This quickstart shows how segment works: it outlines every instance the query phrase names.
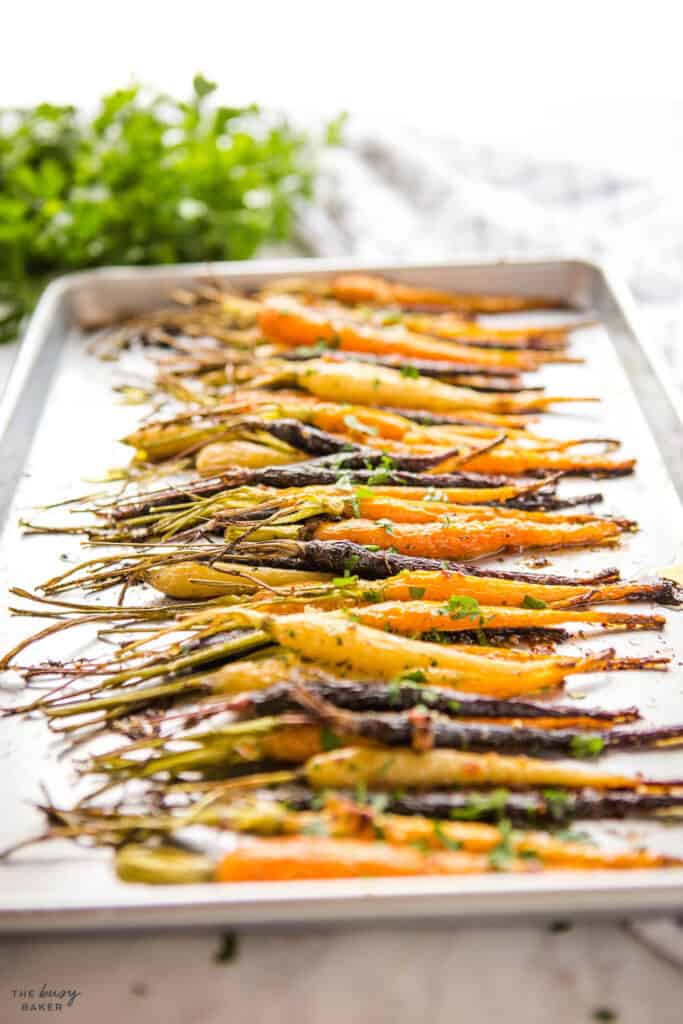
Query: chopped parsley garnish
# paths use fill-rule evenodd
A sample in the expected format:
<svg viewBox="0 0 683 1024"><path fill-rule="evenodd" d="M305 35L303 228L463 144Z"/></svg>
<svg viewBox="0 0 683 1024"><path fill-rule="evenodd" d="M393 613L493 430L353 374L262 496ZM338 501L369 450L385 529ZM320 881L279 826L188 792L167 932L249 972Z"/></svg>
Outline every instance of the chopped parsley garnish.
<svg viewBox="0 0 683 1024"><path fill-rule="evenodd" d="M375 466L369 464L365 467L371 472L367 482L369 485L373 485L385 483L390 478L392 470L395 470L395 461L389 456L383 453L379 465Z"/></svg>
<svg viewBox="0 0 683 1024"><path fill-rule="evenodd" d="M324 751L329 751L340 748L343 744L343 741L331 730L326 726L322 726L320 732L321 745L322 745Z"/></svg>
<svg viewBox="0 0 683 1024"><path fill-rule="evenodd" d="M452 851L459 851L462 847L462 843L449 837L446 833L441 822L436 819L433 824L434 832L436 837L443 846Z"/></svg>
<svg viewBox="0 0 683 1024"><path fill-rule="evenodd" d="M481 617L481 608L477 600L468 596L458 596L452 595L442 610L442 614L447 614L456 619L479 616Z"/></svg>
<svg viewBox="0 0 683 1024"><path fill-rule="evenodd" d="M588 736L578 735L573 737L570 745L572 757L581 758L590 758L597 757L603 750L605 746L605 740L598 736Z"/></svg>
<svg viewBox="0 0 683 1024"><path fill-rule="evenodd" d="M588 843L592 843L592 840L588 832L570 829L564 829L553 832L555 838L559 839L565 842Z"/></svg>
<svg viewBox="0 0 683 1024"><path fill-rule="evenodd" d="M296 355L302 358L314 358L329 351L329 344L325 341L321 340L314 345L304 346L297 346L295 350ZM278 315L283 316L290 315L288 311L280 310Z"/></svg>
<svg viewBox="0 0 683 1024"><path fill-rule="evenodd" d="M411 599L419 600L419 599L423 598L426 591L424 587L409 586L409 592Z"/></svg>
<svg viewBox="0 0 683 1024"><path fill-rule="evenodd" d="M418 379L420 376L420 374L416 367L408 365L401 367L400 372L402 377L413 379Z"/></svg>
<svg viewBox="0 0 683 1024"><path fill-rule="evenodd" d="M536 598L531 595L525 595L522 603L522 607L528 609L547 609L547 603L540 599Z"/></svg>
<svg viewBox="0 0 683 1024"><path fill-rule="evenodd" d="M365 804L367 801L367 786L365 782L363 782L356 785L354 792L354 801L360 804Z"/></svg>
<svg viewBox="0 0 683 1024"><path fill-rule="evenodd" d="M489 854L488 860L491 867L495 870L503 871L508 868L514 855L514 851L512 843L513 834L511 824L508 819L502 819L499 824L499 828L501 836L500 842Z"/></svg>
<svg viewBox="0 0 683 1024"><path fill-rule="evenodd" d="M378 793L369 795L368 802L375 812L379 814L384 812L389 803L389 795L386 793Z"/></svg>
<svg viewBox="0 0 683 1024"><path fill-rule="evenodd" d="M464 807L451 809L451 818L457 820L474 820L494 814L501 815L506 806L508 798L508 791L504 789L496 789L490 795L474 794L468 800Z"/></svg>
<svg viewBox="0 0 683 1024"><path fill-rule="evenodd" d="M352 586L358 582L359 577L355 575L346 575L343 577L337 577L332 580L332 585L336 588L343 589Z"/></svg>
<svg viewBox="0 0 683 1024"><path fill-rule="evenodd" d="M571 801L569 793L563 790L545 789L542 794L551 815L556 820L564 820L571 805Z"/></svg>
<svg viewBox="0 0 683 1024"><path fill-rule="evenodd" d="M238 940L237 935L233 932L229 932L222 935L219 948L214 957L214 962L220 964L224 964L232 962L237 958L238 952Z"/></svg>

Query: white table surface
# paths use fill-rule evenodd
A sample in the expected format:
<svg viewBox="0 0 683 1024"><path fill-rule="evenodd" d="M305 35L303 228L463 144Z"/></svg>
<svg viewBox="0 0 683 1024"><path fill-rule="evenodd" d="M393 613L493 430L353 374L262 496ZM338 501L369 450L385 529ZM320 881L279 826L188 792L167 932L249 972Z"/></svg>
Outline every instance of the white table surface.
<svg viewBox="0 0 683 1024"><path fill-rule="evenodd" d="M678 966L644 945L631 926L588 924L553 933L544 926L510 927L396 927L370 930L263 932L239 936L234 960L224 964L214 961L222 939L216 934L145 935L53 940L15 940L0 946L0 1019L5 1024L33 1019L39 1015L21 1011L22 999L13 999L12 990L35 987L75 989L80 993L72 1006L58 1016L75 1024L140 1024L162 1020L166 1024L223 1024L227 1021L261 1024L295 1019L298 1024L346 1024L359 1021L489 1024L500 1020L510 1024L577 1024L603 1019L598 1011L611 1010L620 1024L680 1024L683 1014L683 977Z"/></svg>
<svg viewBox="0 0 683 1024"><path fill-rule="evenodd" d="M298 1024L338 1024L359 1021L487 1024L499 1020L509 1024L578 1024L586 1020L615 1019L624 1024L681 1024L683 1017L683 932L673 920L641 924L576 924L568 930L555 931L538 924L498 927L396 925L375 930L356 928L239 934L236 959L226 964L213 960L222 938L218 933L157 934L0 940L0 1023L5 1024L49 1016L48 1011L23 1011L21 989L78 989L74 1005L52 1012L73 1022L107 1024L163 1020L165 1024L216 1024L228 1021L256 1024L296 1018ZM681 367L676 338L669 328L661 341L673 367ZM12 347L0 348L0 384L13 357ZM615 142L628 149L627 135L636 140L640 135L630 123ZM582 116L575 121L585 140L587 120ZM382 235L378 228L373 255L382 251ZM422 237L416 247L423 258L428 250ZM443 244L438 244L433 255L443 256ZM614 1012L614 1018L599 1014L601 1010ZM673 297L672 315L678 311Z"/></svg>

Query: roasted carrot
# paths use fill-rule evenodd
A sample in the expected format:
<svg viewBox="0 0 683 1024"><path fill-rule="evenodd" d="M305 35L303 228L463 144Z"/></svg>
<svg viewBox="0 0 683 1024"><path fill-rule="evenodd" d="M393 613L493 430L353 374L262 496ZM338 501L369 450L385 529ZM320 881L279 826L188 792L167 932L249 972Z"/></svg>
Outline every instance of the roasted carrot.
<svg viewBox="0 0 683 1024"><path fill-rule="evenodd" d="M486 414L487 421L505 425L499 414L521 413L539 411L558 403L578 401L594 401L594 399L539 395L536 391L497 395L480 393L425 378L404 377L398 370L351 361L339 363L323 359L311 359L298 364L288 364L287 369L278 368L285 380L290 379L303 389L323 400L348 402L368 406L394 406L438 412L465 410Z"/></svg>
<svg viewBox="0 0 683 1024"><path fill-rule="evenodd" d="M495 870L527 872L539 869L533 859L512 858L496 869L485 855L447 852L422 853L414 848L354 840L335 840L294 836L276 839L242 838L231 852L225 854L213 868L213 881L220 882L290 881L354 878L472 874ZM206 856L169 847L150 848L137 844L127 844L116 853L116 872L122 881L152 884L188 884L212 880L212 863Z"/></svg>
<svg viewBox="0 0 683 1024"><path fill-rule="evenodd" d="M572 474L588 474L598 476L619 476L632 472L635 465L635 458L615 459L604 456L596 456L577 454L570 452L537 451L513 448L509 446L502 451L494 450L481 455L474 455L467 463L468 470L479 473L503 473L513 475L535 472L541 470L549 472L562 472Z"/></svg>
<svg viewBox="0 0 683 1024"><path fill-rule="evenodd" d="M234 594L253 593L264 587L301 586L307 584L325 583L330 577L326 574L293 570L251 567L247 568L238 563L216 562L209 566L189 561L155 566L144 571L143 578L153 587L170 597L180 599L192 599L213 598L227 593Z"/></svg>
<svg viewBox="0 0 683 1024"><path fill-rule="evenodd" d="M279 881L403 876L472 874L496 870L487 857L463 852L441 852L423 853L415 848L394 846L379 842L295 836L281 839L253 839L241 841L231 853L225 855L216 868L216 882ZM529 872L538 869L532 860L513 858L505 863L505 871Z"/></svg>
<svg viewBox="0 0 683 1024"><path fill-rule="evenodd" d="M535 296L470 294L451 292L393 282L374 275L358 273L349 273L336 276L330 283L331 294L339 301L351 304L374 303L384 305L396 305L407 308L429 308L453 310L466 313L491 313L553 308L563 305L556 299Z"/></svg>
<svg viewBox="0 0 683 1024"><path fill-rule="evenodd" d="M472 504L483 505L491 503L501 504L530 493L544 485L540 483L534 486L526 484L518 485L511 484L488 488L479 488L467 487L439 488L384 485L373 485L372 492L378 498L401 499L409 501L430 502L438 504L459 504L468 505Z"/></svg>
<svg viewBox="0 0 683 1024"><path fill-rule="evenodd" d="M598 583L581 586L556 584L549 582L520 581L473 575L453 570L445 570L434 572L412 571L408 570L374 585L375 596L388 600L412 600L417 593L429 601L447 601L454 596L469 596L484 604L518 607L528 605L560 607L564 605L606 603L623 601L656 599L659 584L634 582L616 583Z"/></svg>
<svg viewBox="0 0 683 1024"><path fill-rule="evenodd" d="M606 852L589 843L563 840L540 830L512 832L509 828L476 822L445 822L418 815L405 816L381 812L368 805L335 796L328 796L320 812L292 811L286 805L266 800L247 800L226 806L223 815L224 826L243 831L265 834L304 835L317 834L336 839L380 840L393 846L413 846L425 852L447 849L477 854L488 854L497 849L508 856L535 857L546 865L579 869L609 868L614 869L649 868L674 863L672 859L642 850L630 849Z"/></svg>
<svg viewBox="0 0 683 1024"><path fill-rule="evenodd" d="M239 468L257 468L297 463L305 459L304 455L292 449L281 449L267 445L235 440L230 442L216 442L205 445L198 453L196 459L196 468L202 476L211 476L226 469Z"/></svg>
<svg viewBox="0 0 683 1024"><path fill-rule="evenodd" d="M194 884L213 881L216 863L207 856L173 846L159 847L148 847L141 844L130 843L118 848L115 857L115 870L119 879L124 882L167 885L172 884Z"/></svg>
<svg viewBox="0 0 683 1024"><path fill-rule="evenodd" d="M554 548L599 544L616 539L623 531L617 523L607 520L585 524L559 524L555 526L544 523L492 520L483 523L469 522L465 525L446 526L442 523L410 524L353 519L340 522L324 523L315 528L313 535L317 540L326 541L346 540L363 545L376 545L381 548L392 548L401 554L429 557L440 560L447 559L465 560L504 551L541 547Z"/></svg>
<svg viewBox="0 0 683 1024"><path fill-rule="evenodd" d="M551 703L546 700L524 700L492 698L421 684L413 679L398 679L388 683L350 681L292 658L287 665L280 659L280 679L262 688L259 681L249 692L240 692L227 703L229 710L241 718L250 718L300 712L306 706L302 698L301 684L305 689L303 696L310 696L347 711L393 712L423 707L451 718L512 724L523 723L538 728L570 728L603 730L636 720L639 716L635 708L624 708L613 711ZM234 670L236 666L225 666ZM233 672L231 680L238 674Z"/></svg>
<svg viewBox="0 0 683 1024"><path fill-rule="evenodd" d="M480 605L471 598L454 596L445 605L422 600L384 602L354 609L348 614L365 625L409 635L435 631L452 632L475 629L487 630L504 629L521 629L556 625L570 622L599 624L608 627L631 629L662 629L666 620L661 615L638 615L607 611L493 607Z"/></svg>
<svg viewBox="0 0 683 1024"><path fill-rule="evenodd" d="M567 346L569 333L573 330L586 325L586 321L559 326L542 325L519 328L501 328L485 325L450 314L432 315L406 314L401 317L401 321L410 331L456 341L461 344L487 345L519 348L534 347L563 349Z"/></svg>
<svg viewBox="0 0 683 1024"><path fill-rule="evenodd" d="M638 662L619 661L611 651L576 657L552 655L543 656L494 648L473 648L434 644L398 636L350 621L342 613L326 613L309 610L291 615L265 617L260 614L241 612L242 616L261 625L284 647L318 663L336 668L346 675L357 673L361 678L388 681L418 670L425 674L427 683L453 687L471 692L508 697L534 692L559 685L566 675L622 667L638 667Z"/></svg>
<svg viewBox="0 0 683 1024"><path fill-rule="evenodd" d="M305 306L293 299L284 296L267 300L258 316L260 329L268 340L289 345L311 346L322 341L330 343L343 352L398 355L489 367L511 367L522 370L532 370L542 362L562 359L561 354L531 350L511 351L504 349L480 349L460 345L452 341L442 341L411 332L401 326L386 328L353 323L318 310Z"/></svg>
<svg viewBox="0 0 683 1024"><path fill-rule="evenodd" d="M355 500L359 518L371 520L389 519L393 522L413 524L439 522L443 525L477 523L509 521L513 523L539 523L551 525L602 523L608 521L618 524L624 529L632 529L632 521L621 519L609 519L588 513L551 513L515 509L491 508L478 504L474 499L466 505L441 502L403 500L399 495L385 498L374 493L366 497L366 489L357 490Z"/></svg>
<svg viewBox="0 0 683 1024"><path fill-rule="evenodd" d="M486 822L498 825L503 817L514 826L525 829L530 826L556 828L582 819L592 821L603 819L679 819L683 801L683 792L680 788L667 792L655 791L581 788L573 790L564 788L511 790L507 789L448 788L419 790L367 791L367 799L371 806L383 805L388 813L410 816L417 815L444 821L460 820ZM308 786L299 784L278 784L274 778L268 789L268 797L286 801L289 807L300 810L313 810L320 807L320 794ZM352 800L358 790L354 788L334 792Z"/></svg>
<svg viewBox="0 0 683 1024"><path fill-rule="evenodd" d="M667 783L646 783L642 778L522 756L511 757L495 754L473 754L441 749L421 753L395 748L346 747L317 755L306 763L305 773L309 783L317 789L345 788L362 785L391 790L397 788L423 789L480 784L517 787L538 786L566 786L572 788L589 786L595 789L607 789L667 791Z"/></svg>

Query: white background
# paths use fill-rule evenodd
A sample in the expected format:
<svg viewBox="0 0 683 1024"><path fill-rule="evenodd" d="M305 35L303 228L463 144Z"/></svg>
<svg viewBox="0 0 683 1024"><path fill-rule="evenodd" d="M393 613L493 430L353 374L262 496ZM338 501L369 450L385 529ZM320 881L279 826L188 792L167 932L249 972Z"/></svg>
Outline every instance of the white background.
<svg viewBox="0 0 683 1024"><path fill-rule="evenodd" d="M222 83L224 99L235 103L256 101L302 111L383 113L436 130L484 140L510 139L536 153L579 151L586 162L615 158L634 167L658 167L662 172L679 147L680 133L672 132L682 97L680 6L671 0L573 0L562 4L538 0L420 0L419 4L396 0L255 0L119 0L113 4L83 0L4 0L0 30L0 106L41 101L91 103L104 91L127 83L131 76L182 94L197 70Z"/></svg>

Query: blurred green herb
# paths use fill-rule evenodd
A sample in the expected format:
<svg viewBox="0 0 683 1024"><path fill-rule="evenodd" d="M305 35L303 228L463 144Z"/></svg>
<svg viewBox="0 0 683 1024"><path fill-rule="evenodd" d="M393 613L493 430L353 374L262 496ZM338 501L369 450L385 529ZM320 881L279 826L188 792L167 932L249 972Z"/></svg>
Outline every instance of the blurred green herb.
<svg viewBox="0 0 683 1024"><path fill-rule="evenodd" d="M217 85L197 74L190 99L184 102L134 85L103 97L94 116L87 117L71 106L40 105L29 110L0 110L0 342L14 337L45 283L57 273L106 264L130 265L249 258L263 242L285 240L291 235L297 202L311 198L316 172L316 148L311 139L280 117L253 107L228 107L207 103ZM344 117L327 126L324 144L340 143Z"/></svg>
<svg viewBox="0 0 683 1024"><path fill-rule="evenodd" d="M219 948L214 957L214 962L220 964L231 963L237 958L238 952L238 939L236 933L226 933L222 935Z"/></svg>

